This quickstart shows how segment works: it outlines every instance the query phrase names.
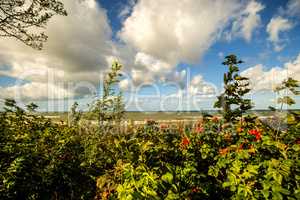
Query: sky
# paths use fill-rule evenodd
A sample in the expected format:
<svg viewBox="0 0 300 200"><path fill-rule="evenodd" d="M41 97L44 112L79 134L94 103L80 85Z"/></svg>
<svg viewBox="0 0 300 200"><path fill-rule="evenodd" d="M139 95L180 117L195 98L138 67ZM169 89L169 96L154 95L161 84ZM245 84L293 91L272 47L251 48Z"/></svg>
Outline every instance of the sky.
<svg viewBox="0 0 300 200"><path fill-rule="evenodd" d="M222 80L226 67L221 64L227 54L235 54L244 62L240 67L240 73L250 79L252 91L247 97L252 99L256 109L265 109L269 106L278 106L275 99L279 96L272 91L275 87L289 76L300 81L300 0L164 0L62 0L68 13L68 17L56 16L51 19L44 31L49 37L42 51L34 50L14 39L0 38L0 99L13 98L22 106L30 102L38 103L41 111L67 111L76 100L81 105L81 109L87 109L90 104L101 95L101 88L103 77L114 60L123 64L121 81L116 89L123 92L127 110L154 111L203 110L212 109L216 98L223 90ZM295 96L297 104L291 108L299 108L300 98Z"/></svg>

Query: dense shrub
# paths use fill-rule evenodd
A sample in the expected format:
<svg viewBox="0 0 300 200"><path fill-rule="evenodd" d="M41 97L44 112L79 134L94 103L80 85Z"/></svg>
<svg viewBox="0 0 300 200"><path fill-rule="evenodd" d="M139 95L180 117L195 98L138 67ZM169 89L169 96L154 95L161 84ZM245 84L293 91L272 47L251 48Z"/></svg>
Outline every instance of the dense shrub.
<svg viewBox="0 0 300 200"><path fill-rule="evenodd" d="M242 124L222 126L222 122L218 123L211 121L198 122L202 128L195 127L191 132L187 132L178 138L179 134L165 134L161 132L148 132L148 137L139 139L135 136L136 142L131 145L138 146L139 151L134 152L139 154L134 160L123 159L119 161L114 170L98 178L98 186L104 196L112 196L122 199L235 199L299 199L299 166L299 154L300 146L296 137L287 143L283 142L286 134L292 136L293 132L288 131L275 140L276 136L276 130L270 130L262 124L258 122L245 129Z"/></svg>
<svg viewBox="0 0 300 200"><path fill-rule="evenodd" d="M57 198L62 199L76 197L92 197L95 186L93 181L90 178L87 169L80 167L83 157L82 153L84 150L81 144L81 138L75 129L51 123L49 120L28 113L16 106L14 100L6 101L7 106L4 113L1 113L0 120L1 135L0 140L1 149L0 147L0 199L48 199Z"/></svg>
<svg viewBox="0 0 300 200"><path fill-rule="evenodd" d="M165 124L159 124L152 120L148 120L143 126L137 126L129 125L126 132L120 128L120 121L122 117L123 107L120 94L119 98L108 100L104 98L96 102L92 110L97 117L103 121L96 126L79 123L82 113L78 112L76 103L72 108L71 122L69 126L58 124L39 116L35 112L36 106L32 104L28 105L26 111L17 106L14 100L6 100L4 111L0 115L0 199L286 199L293 200L300 199L300 163L299 159L300 145L300 128L299 113L295 111L288 111L286 117L282 118L283 110L272 109L276 122L271 125L262 121L255 116L243 116L244 110L236 114L231 113L227 118L205 115L197 123L186 125L181 123L169 125ZM297 95L298 82L289 78L278 91L287 89ZM106 86L111 93L112 85L118 81L114 78L121 67L116 64L113 72ZM295 104L292 98L281 97L280 104ZM246 100L247 106L252 103ZM106 123L112 120L117 123Z"/></svg>

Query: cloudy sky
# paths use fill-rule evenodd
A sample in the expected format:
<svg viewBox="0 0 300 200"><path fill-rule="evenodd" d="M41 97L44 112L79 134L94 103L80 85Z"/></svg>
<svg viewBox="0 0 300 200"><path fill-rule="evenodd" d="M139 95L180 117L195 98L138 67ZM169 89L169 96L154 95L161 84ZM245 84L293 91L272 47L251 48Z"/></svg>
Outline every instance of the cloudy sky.
<svg viewBox="0 0 300 200"><path fill-rule="evenodd" d="M42 51L34 50L13 39L0 38L0 99L8 98L16 98L21 105L32 101L38 103L43 111L66 111L73 102L77 101L84 107L94 99L101 95L101 82L103 75L115 59L123 64L123 77L119 85L125 97L127 110L192 110L211 109L216 96L222 91L222 78L226 68L221 65L225 55L235 54L245 62L241 67L241 73L250 78L253 90L250 96L258 109L266 108L270 105L275 106L275 96L271 89L289 76L300 80L300 0L152 0L62 0L68 13L68 17L56 16L51 19L45 31L49 38ZM300 100L296 99L299 106Z"/></svg>

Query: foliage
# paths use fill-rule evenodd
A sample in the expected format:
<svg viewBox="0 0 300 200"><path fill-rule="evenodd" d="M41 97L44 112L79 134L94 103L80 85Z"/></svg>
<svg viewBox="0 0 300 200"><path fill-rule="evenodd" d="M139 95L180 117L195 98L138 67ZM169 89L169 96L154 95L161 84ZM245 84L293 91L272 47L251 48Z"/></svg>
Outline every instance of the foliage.
<svg viewBox="0 0 300 200"><path fill-rule="evenodd" d="M42 49L43 43L47 40L47 36L43 33L36 34L31 30L35 29L35 30L43 28L47 23L52 16L57 15L65 15L67 14L62 3L56 0L32 0L28 1L22 0L1 0L0 7L0 36L5 37L9 37L14 38L33 48L38 49Z"/></svg>
<svg viewBox="0 0 300 200"><path fill-rule="evenodd" d="M4 110L0 115L0 199L214 199L218 200L229 199L283 199L296 200L300 198L300 164L299 160L300 144L300 127L298 118L291 118L286 129L275 129L269 126L258 118L254 120L247 120L247 116L228 123L227 119L209 115L205 115L202 119L192 124L160 124L152 120L147 120L145 124L139 126L129 125L126 132L101 126L83 125L77 123L80 118L77 109L78 104L74 104L71 111L75 123L70 126L54 123L49 120L39 116L35 111L37 107L33 104L27 105L27 111L17 106L15 100L6 100ZM121 98L116 102L107 99L115 99L107 97L122 95L114 92L113 84L117 83L120 65L114 63L112 71L106 80L104 97L100 99L96 105L101 106L97 113L101 115L103 122L113 120L121 120L121 114L119 105L123 105Z"/></svg>
<svg viewBox="0 0 300 200"><path fill-rule="evenodd" d="M280 109L280 113L283 113L283 105L286 103L287 107L292 105L296 103L295 100L289 95L291 94L295 96L299 95L300 93L298 89L299 89L299 82L289 77L285 80L280 85L275 88L275 92L280 96L277 100L277 104L281 104ZM299 139L300 136L300 132L296 130L300 127L300 115L299 111L292 111L288 110L286 116L285 120L284 118L285 124L289 125L289 130L294 132ZM278 130L282 122L280 122L278 126ZM276 109L273 111L277 111Z"/></svg>
<svg viewBox="0 0 300 200"><path fill-rule="evenodd" d="M93 189L94 185L88 174L86 169L80 166L82 158L81 152L83 151L79 134L72 128L65 126L59 126L44 118L29 113L17 106L14 100L6 100L5 105L5 112L0 113L0 120L0 199L70 199L75 197L86 198L93 196ZM36 107L31 104L28 108Z"/></svg>
<svg viewBox="0 0 300 200"><path fill-rule="evenodd" d="M298 81L291 78L287 78L289 79L283 81L281 85L280 85L275 88L275 92L279 95L280 95L280 92L283 91L286 93L291 93L294 95L299 95L300 93L300 91L296 90L299 88L299 84ZM295 100L292 98L287 94L283 96L278 98L277 103L281 104L281 110L283 109L283 105L285 104L289 106L295 104Z"/></svg>
<svg viewBox="0 0 300 200"><path fill-rule="evenodd" d="M244 62L240 60L234 55L230 55L225 57L224 65L228 66L228 72L224 74L224 92L219 96L217 101L214 106L214 107L218 108L222 108L222 115L226 122L231 122L235 121L238 117L242 117L243 114L248 110L252 108L251 101L250 99L243 99L243 96L250 92L249 85L249 79L238 74L239 70L238 65Z"/></svg>
<svg viewBox="0 0 300 200"><path fill-rule="evenodd" d="M69 119L70 123L69 121L70 126L78 126L78 124L82 116L82 112L77 110L79 105L77 102L74 102L74 103L71 108L71 111L69 115Z"/></svg>
<svg viewBox="0 0 300 200"><path fill-rule="evenodd" d="M122 97L122 93L120 91L117 95L114 88L119 81L119 79L122 75L121 76L120 71L122 67L118 62L114 62L112 65L111 70L106 76L104 80L103 87L103 93L101 98L96 100L92 106L91 108L91 112L95 114L97 117L99 128L105 129L109 129L112 122L119 123L122 119L125 111Z"/></svg>

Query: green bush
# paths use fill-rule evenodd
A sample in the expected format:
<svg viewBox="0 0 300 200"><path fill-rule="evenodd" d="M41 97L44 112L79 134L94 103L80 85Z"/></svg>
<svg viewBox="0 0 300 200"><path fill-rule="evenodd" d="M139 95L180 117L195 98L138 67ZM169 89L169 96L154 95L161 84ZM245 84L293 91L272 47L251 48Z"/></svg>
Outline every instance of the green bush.
<svg viewBox="0 0 300 200"><path fill-rule="evenodd" d="M254 116L242 116L244 110L237 115L230 115L230 119L205 115L202 120L188 126L178 123L171 126L164 124L159 124L152 120L148 120L144 126L129 126L127 131L121 131L119 124L123 111L120 93L118 98L114 104L104 104L105 98L95 103L97 116L105 121L112 119L119 123L112 124L100 123L96 126L84 126L80 123L81 113L76 110L77 104L73 106L70 126L54 123L42 117L35 113L36 105L32 104L28 105L26 111L17 106L14 100L6 100L4 110L0 115L0 199L217 199L286 199L293 200L300 199L300 163L299 159L300 145L300 136L299 113L295 111L288 112L286 119L279 119L278 127L270 126ZM288 79L279 90L288 89L297 95L298 81ZM281 100L280 104L293 102L291 96L288 102ZM115 77L118 73L114 71L112 84L116 82ZM287 128L280 127L281 123L285 123ZM121 66L115 64L115 71ZM277 110L273 109L273 114L277 115ZM105 111L101 110L104 105Z"/></svg>

